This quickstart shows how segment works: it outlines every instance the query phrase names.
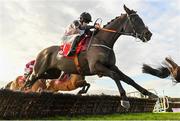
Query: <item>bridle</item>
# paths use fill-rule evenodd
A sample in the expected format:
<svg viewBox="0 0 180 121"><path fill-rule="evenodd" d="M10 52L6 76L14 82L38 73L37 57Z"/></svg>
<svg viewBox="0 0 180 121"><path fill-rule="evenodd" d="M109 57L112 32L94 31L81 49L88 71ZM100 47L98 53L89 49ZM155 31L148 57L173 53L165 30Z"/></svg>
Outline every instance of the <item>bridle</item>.
<svg viewBox="0 0 180 121"><path fill-rule="evenodd" d="M129 20L130 25L132 28L133 32L122 32L121 30L119 31L111 29L101 28L99 29L107 32L110 32L119 34L128 35L135 36L136 38L141 37L139 38L143 38L147 41L145 37L144 36L145 29L144 31L141 32L143 33L138 33L135 26L134 25L131 19L131 15L132 16L138 15L135 13L133 13L129 15L127 13L127 18L125 26L125 30L128 22Z"/></svg>
<svg viewBox="0 0 180 121"><path fill-rule="evenodd" d="M109 32L118 34L127 35L134 36L136 38L141 37L139 38L144 38L145 41L149 41L144 37L145 30L144 30L140 33L137 32L136 28L133 23L131 19L131 15L132 16L138 15L135 13L133 13L129 15L127 14L126 24L125 25L125 29L123 30L126 30L126 27L129 20L130 25L132 28L132 32L124 32L121 30L116 31L118 30L116 30L103 28L100 28L98 29L106 32ZM113 49L105 45L101 44L93 44L90 46L94 46L99 47L97 46L106 48L110 50L111 50Z"/></svg>
<svg viewBox="0 0 180 121"><path fill-rule="evenodd" d="M136 28L131 20L131 18L129 17L134 16L139 16L135 13L133 13L129 15L127 13L127 17L131 26L133 31L131 35L135 36L136 38L141 37L139 38L144 38L145 42L149 41L144 37L145 29L140 33L137 32Z"/></svg>

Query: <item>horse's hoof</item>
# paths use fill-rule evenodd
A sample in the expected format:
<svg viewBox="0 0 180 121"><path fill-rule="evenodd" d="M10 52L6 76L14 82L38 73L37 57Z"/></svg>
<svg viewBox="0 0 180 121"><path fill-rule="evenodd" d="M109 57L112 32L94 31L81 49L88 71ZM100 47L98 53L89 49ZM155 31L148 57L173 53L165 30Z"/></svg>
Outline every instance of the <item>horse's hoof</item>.
<svg viewBox="0 0 180 121"><path fill-rule="evenodd" d="M129 101L121 100L121 106L127 109L131 108L130 107L130 105Z"/></svg>

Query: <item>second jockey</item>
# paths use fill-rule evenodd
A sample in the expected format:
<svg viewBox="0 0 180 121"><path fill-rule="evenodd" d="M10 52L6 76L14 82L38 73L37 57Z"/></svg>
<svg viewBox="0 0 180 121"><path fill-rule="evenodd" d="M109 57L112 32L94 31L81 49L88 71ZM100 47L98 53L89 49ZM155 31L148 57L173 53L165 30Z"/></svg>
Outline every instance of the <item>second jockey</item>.
<svg viewBox="0 0 180 121"><path fill-rule="evenodd" d="M29 62L25 65L24 74L24 78L27 78L29 75L30 77L30 75L33 71L34 63L35 65L35 60L33 60Z"/></svg>
<svg viewBox="0 0 180 121"><path fill-rule="evenodd" d="M64 44L68 39L68 41L72 39L73 39L72 42L71 50L69 51L68 56L72 56L75 52L76 51L76 47L80 40L80 37L88 31L93 28L99 28L99 25L91 26L93 25L88 25L91 21L92 23L92 18L90 14L86 12L84 12L80 15L80 19L78 20L74 20L73 23L72 23L67 27L63 36L63 38L62 38L64 43L61 44Z"/></svg>

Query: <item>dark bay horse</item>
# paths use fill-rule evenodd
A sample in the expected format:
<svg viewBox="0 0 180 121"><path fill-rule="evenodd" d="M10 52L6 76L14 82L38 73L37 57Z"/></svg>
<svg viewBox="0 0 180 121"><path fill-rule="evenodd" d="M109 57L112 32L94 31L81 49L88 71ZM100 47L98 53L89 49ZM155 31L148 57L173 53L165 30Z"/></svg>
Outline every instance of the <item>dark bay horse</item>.
<svg viewBox="0 0 180 121"><path fill-rule="evenodd" d="M173 80L173 82L178 83L180 83L180 66L177 65L179 64L176 64L172 58L168 57L166 57L165 60L166 61L162 64L165 66L160 66L160 67L156 69L151 67L152 66L146 65L148 64L143 64L142 71L143 73L147 73L158 77L161 78L165 78L169 76L171 76Z"/></svg>
<svg viewBox="0 0 180 121"><path fill-rule="evenodd" d="M121 16L117 17L107 24L101 29L92 37L91 42L87 51L83 52L78 55L79 62L81 69L81 74L77 69L73 59L62 57L58 59L57 57L59 46L52 46L45 49L40 52L37 57L33 72L29 79L27 81L25 87L29 87L37 80L43 78L43 79L58 78L62 71L72 74L79 74L84 76L93 75L108 76L114 80L119 90L122 99L120 104L126 108L131 107L127 98L126 93L121 84L120 81L123 81L128 84L134 87L141 92L141 93L150 97L158 97L145 89L139 85L133 80L118 69L119 68L115 65L116 61L115 54L113 50L113 47L117 39L122 35L127 35L132 36L138 38L144 42L150 41L152 34L139 16L134 10L131 10L124 5L124 9L126 12L126 14L121 14ZM112 31L106 31L110 29Z"/></svg>

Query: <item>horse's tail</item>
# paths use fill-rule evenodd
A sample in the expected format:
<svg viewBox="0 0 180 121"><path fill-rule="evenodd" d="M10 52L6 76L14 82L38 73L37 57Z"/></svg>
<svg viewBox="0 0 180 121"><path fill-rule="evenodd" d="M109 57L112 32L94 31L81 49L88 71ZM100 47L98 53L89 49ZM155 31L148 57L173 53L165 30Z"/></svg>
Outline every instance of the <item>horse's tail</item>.
<svg viewBox="0 0 180 121"><path fill-rule="evenodd" d="M13 81L9 82L5 87L5 89L10 89L10 87Z"/></svg>
<svg viewBox="0 0 180 121"><path fill-rule="evenodd" d="M142 71L144 73L150 74L156 76L160 78L165 78L169 76L170 74L170 70L169 72L168 68L162 66L156 69L155 69L150 66L146 64L143 64Z"/></svg>

